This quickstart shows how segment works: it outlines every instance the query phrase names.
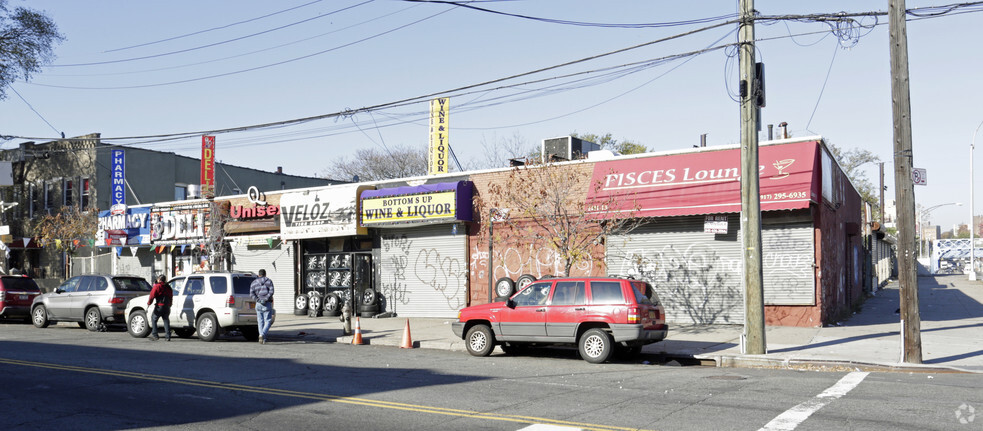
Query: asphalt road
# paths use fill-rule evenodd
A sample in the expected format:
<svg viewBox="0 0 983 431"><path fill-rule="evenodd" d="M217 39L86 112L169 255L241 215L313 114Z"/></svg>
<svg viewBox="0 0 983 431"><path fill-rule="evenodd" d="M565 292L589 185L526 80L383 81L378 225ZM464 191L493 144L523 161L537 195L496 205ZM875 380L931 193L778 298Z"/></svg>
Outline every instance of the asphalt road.
<svg viewBox="0 0 983 431"><path fill-rule="evenodd" d="M0 323L0 416L5 429L237 429L480 430L560 429L747 430L767 429L962 430L983 429L983 375L784 371L756 369L730 369L663 364L652 358L593 365L579 359L573 349L540 349L526 355L477 358L458 352L275 339L264 346L231 336L208 344L193 338L167 342L133 338L121 330L97 334L64 322L41 330L25 324Z"/></svg>

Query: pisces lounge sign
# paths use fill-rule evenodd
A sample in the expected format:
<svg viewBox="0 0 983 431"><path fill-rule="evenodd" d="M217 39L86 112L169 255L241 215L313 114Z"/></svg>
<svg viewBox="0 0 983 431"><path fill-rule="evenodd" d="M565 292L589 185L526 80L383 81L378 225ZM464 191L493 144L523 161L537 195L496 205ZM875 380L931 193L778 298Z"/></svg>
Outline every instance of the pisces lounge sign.
<svg viewBox="0 0 983 431"><path fill-rule="evenodd" d="M362 193L361 208L361 223L366 226L375 226L444 223L472 220L472 183L468 181L443 183L376 190L370 190Z"/></svg>

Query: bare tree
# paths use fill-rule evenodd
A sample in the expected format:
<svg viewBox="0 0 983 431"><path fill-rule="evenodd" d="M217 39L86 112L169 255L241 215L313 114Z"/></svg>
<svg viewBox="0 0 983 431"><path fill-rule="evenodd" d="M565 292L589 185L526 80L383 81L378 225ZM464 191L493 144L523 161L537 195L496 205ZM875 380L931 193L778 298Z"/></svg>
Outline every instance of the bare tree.
<svg viewBox="0 0 983 431"><path fill-rule="evenodd" d="M46 247L54 246L56 250L66 253L69 257L73 256L79 248L89 244L89 240L94 238L97 224L97 213L93 210L82 211L76 206L63 206L59 212L53 215L47 214L35 220L33 230ZM69 266L72 259L65 259L65 265L64 269L66 275L71 273Z"/></svg>
<svg viewBox="0 0 983 431"><path fill-rule="evenodd" d="M15 81L21 78L28 80L32 74L37 72L54 57L52 48L53 44L64 39L54 22L45 15L35 10L19 7L14 8L12 12L7 8L7 0L0 0L0 100L6 99L6 87Z"/></svg>
<svg viewBox="0 0 983 431"><path fill-rule="evenodd" d="M598 190L602 184L591 180L591 164L550 164L518 166L509 171L502 181L490 183L478 200L477 206L482 214L489 214L493 209L497 211L506 229L495 231L503 237L488 240L503 240L514 245L524 245L528 244L553 250L564 262L564 275L569 276L572 267L580 262L591 259L600 251L602 242L610 233L630 231L640 223L639 219L633 217L633 211L605 212L599 216L588 212L586 196L589 189ZM633 207L603 199L590 202L591 208L600 209Z"/></svg>
<svg viewBox="0 0 983 431"><path fill-rule="evenodd" d="M879 163L881 158L868 150L855 148L847 150L843 150L828 141L826 143L833 156L838 162L846 175L851 181L857 189L863 200L872 204L875 213L879 211L880 206L878 185L875 186L867 177L861 167L869 163L875 164Z"/></svg>
<svg viewBox="0 0 983 431"><path fill-rule="evenodd" d="M351 182L356 175L360 181L370 181L421 176L427 174L427 168L428 156L426 147L391 146L382 150L369 148L357 150L355 154L351 159L344 157L334 160L329 167L322 172L322 177Z"/></svg>
<svg viewBox="0 0 983 431"><path fill-rule="evenodd" d="M528 143L524 137L516 131L511 136L499 138L495 136L489 139L483 136L481 140L481 146L484 150L478 158L465 163L465 168L471 170L493 168L497 168L509 166L509 159L525 159L530 158L533 153L538 154L536 147Z"/></svg>

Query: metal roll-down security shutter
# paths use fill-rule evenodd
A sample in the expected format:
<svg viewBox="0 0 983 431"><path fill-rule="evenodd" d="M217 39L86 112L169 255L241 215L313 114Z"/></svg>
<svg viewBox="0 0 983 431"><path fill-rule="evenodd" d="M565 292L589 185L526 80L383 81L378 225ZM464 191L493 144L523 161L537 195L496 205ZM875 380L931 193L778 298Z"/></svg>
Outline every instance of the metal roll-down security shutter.
<svg viewBox="0 0 983 431"><path fill-rule="evenodd" d="M437 317L456 317L458 311L466 305L468 295L467 290L468 267L467 262L467 235L463 226L442 224L424 227L379 229L380 245L380 257L378 277L378 286L384 298L385 310L395 312L398 316Z"/></svg>
<svg viewBox="0 0 983 431"><path fill-rule="evenodd" d="M272 248L264 237L242 237L232 241L233 270L238 271L257 273L260 269L265 269L269 278L274 282L274 308L283 313L292 312L294 305L294 285L295 281L293 252L289 244L274 239Z"/></svg>

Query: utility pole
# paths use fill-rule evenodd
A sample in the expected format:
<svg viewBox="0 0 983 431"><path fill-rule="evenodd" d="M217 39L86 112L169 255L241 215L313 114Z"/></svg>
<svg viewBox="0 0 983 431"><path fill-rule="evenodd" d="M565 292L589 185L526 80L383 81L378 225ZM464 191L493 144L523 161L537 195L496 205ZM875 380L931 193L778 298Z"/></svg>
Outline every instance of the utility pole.
<svg viewBox="0 0 983 431"><path fill-rule="evenodd" d="M758 140L758 97L761 86L757 79L755 70L754 33L754 11L753 0L740 0L739 56L740 70L741 114L741 199L742 203L741 222L743 253L743 267L745 294L745 317L744 352L750 354L766 354L763 294L763 273L762 264Z"/></svg>
<svg viewBox="0 0 983 431"><path fill-rule="evenodd" d="M880 194L879 198L880 202L879 217L879 223L882 229L884 225L884 207L885 203L884 198L884 192L885 188L884 183L884 162L879 162L879 173L880 183L879 192Z"/></svg>
<svg viewBox="0 0 983 431"><path fill-rule="evenodd" d="M900 314L902 326L903 348L902 360L907 363L922 364L919 305L914 240L914 222L915 212L913 182L911 175L913 163L911 127L906 25L906 10L904 0L889 0L889 22L894 134L894 155L898 232L898 265L900 293Z"/></svg>

